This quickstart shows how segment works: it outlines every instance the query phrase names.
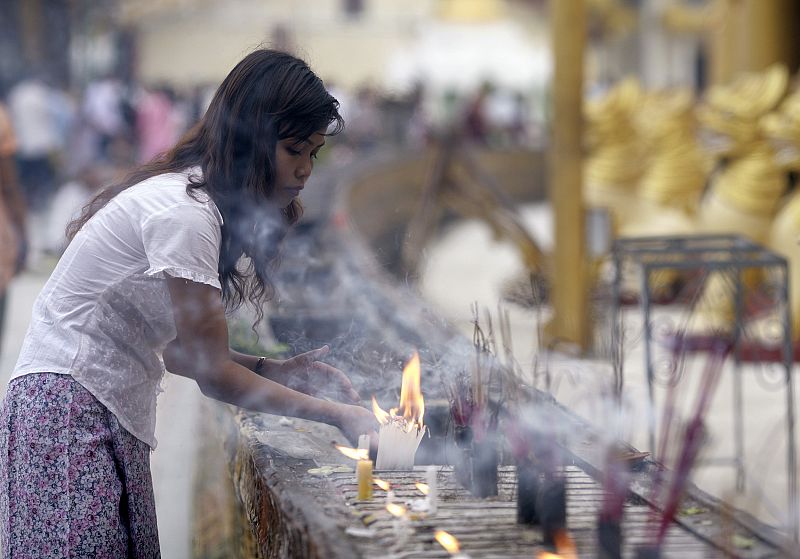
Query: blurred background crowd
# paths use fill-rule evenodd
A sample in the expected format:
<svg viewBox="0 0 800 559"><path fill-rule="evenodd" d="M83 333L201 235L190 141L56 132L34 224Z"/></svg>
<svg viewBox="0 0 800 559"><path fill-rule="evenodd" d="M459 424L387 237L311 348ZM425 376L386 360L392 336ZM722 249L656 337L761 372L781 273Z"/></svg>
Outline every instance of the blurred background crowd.
<svg viewBox="0 0 800 559"><path fill-rule="evenodd" d="M0 20L0 98L15 138L13 153L18 185L28 212L27 261L32 266L45 254L58 254L63 248L65 225L94 191L134 164L145 162L167 149L202 116L218 81L242 53L260 43L295 51L308 58L338 100L347 123L346 132L335 141L336 149L366 154L377 148L417 149L426 146L435 136L457 129L471 141L493 148L536 148L544 141L546 94L543 84L549 67L536 48L537 41L544 41L536 19L542 3L528 1L522 26L496 2L439 2L428 0L410 8L396 2L338 1L284 3L240 0L224 3L172 0L84 2L27 0L7 2L8 11ZM463 61L433 60L442 49L475 46Z"/></svg>
<svg viewBox="0 0 800 559"><path fill-rule="evenodd" d="M202 116L215 90L214 85L200 85L190 88L176 88L167 83L149 84L108 75L92 80L76 91L60 87L44 74L30 74L8 87L2 97L16 140L15 158L19 185L31 220L40 222L46 231L38 227L30 258L36 258L40 251L55 253L62 248L64 227L72 214L99 188L119 172L136 164L146 162L166 150ZM379 146L393 145L404 148L423 146L435 135L450 126L461 126L470 141L498 147L531 146L542 140L542 123L533 118L528 98L521 92L496 87L490 82L485 82L473 93L464 96L450 90L439 98L426 99L422 84L401 96L367 85L351 89L329 84L330 90L339 101L347 123L346 133L335 141L338 146L366 152Z"/></svg>

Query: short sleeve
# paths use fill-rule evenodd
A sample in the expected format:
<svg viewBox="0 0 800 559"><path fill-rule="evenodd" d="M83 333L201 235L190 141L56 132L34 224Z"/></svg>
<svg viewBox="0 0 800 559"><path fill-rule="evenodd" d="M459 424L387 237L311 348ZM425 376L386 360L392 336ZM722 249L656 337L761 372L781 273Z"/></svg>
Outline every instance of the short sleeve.
<svg viewBox="0 0 800 559"><path fill-rule="evenodd" d="M174 205L149 217L142 226L142 235L144 248L149 264L146 275L154 277L163 277L167 275L209 285L221 290L218 271L219 253L221 245L221 226L216 216L207 205L198 203Z"/></svg>

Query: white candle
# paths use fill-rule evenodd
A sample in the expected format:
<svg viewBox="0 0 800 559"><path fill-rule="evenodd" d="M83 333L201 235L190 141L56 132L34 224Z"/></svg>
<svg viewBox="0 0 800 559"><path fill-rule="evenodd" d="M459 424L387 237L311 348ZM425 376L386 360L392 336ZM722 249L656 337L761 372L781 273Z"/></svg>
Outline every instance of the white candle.
<svg viewBox="0 0 800 559"><path fill-rule="evenodd" d="M426 482L428 486L428 493L426 497L428 512L430 514L436 514L438 509L438 498L437 475L437 470L435 465L429 465L426 470Z"/></svg>
<svg viewBox="0 0 800 559"><path fill-rule="evenodd" d="M390 469L401 470L412 470L416 452L426 431L426 426L418 429L415 425L407 431L407 424L403 421L394 420L380 426L379 435L379 442L376 467L380 470Z"/></svg>

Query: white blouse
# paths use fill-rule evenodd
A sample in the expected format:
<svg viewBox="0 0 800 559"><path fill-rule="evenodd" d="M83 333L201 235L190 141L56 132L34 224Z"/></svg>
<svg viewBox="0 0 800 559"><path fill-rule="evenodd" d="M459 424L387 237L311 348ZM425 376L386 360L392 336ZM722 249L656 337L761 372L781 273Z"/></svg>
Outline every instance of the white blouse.
<svg viewBox="0 0 800 559"><path fill-rule="evenodd" d="M112 412L130 433L155 448L156 399L164 371L162 351L177 336L165 276L177 277L221 288L218 273L222 215L203 189L186 192L189 176L200 176L199 167L184 172L159 175L133 186L119 194L89 220L71 242L35 302L32 317L12 379L29 373L48 372L71 375Z"/></svg>

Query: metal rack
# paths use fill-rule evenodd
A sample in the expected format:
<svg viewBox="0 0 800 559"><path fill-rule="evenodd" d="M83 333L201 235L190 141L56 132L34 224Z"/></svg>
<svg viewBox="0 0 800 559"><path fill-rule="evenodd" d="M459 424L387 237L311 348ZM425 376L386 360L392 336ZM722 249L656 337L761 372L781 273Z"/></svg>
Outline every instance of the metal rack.
<svg viewBox="0 0 800 559"><path fill-rule="evenodd" d="M779 310L780 324L780 353L786 399L787 435L787 462L789 513L793 538L798 541L797 494L797 464L795 438L794 393L792 378L793 352L788 285L788 267L784 258L749 240L735 235L700 235L696 236L668 236L627 238L615 240L612 249L614 275L611 298L611 346L619 353L619 374L622 375L623 332L620 318L623 268L628 263L634 264L639 274L640 305L643 316L643 339L649 401L652 410L654 398L655 365L653 359L653 312L654 300L651 279L655 273L667 271L700 272L702 278L713 274L727 274L735 287L734 304L734 320L726 341L731 344L734 364L734 458L730 461L735 463L738 489L743 489L745 475L743 405L741 362L745 286L742 277L745 271L757 269L772 273L774 304ZM710 346L681 339L679 346L681 351L692 352L712 350ZM655 414L651 414L649 425L649 439L651 450L655 450Z"/></svg>

